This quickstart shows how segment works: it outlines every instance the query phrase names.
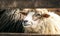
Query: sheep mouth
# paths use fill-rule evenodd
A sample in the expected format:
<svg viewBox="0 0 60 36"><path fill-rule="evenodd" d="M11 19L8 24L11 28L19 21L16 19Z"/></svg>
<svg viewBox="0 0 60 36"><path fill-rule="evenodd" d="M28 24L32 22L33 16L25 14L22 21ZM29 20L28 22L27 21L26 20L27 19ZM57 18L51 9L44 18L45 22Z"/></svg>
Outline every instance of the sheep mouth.
<svg viewBox="0 0 60 36"><path fill-rule="evenodd" d="M30 27L32 25L30 24L23 24L24 27Z"/></svg>
<svg viewBox="0 0 60 36"><path fill-rule="evenodd" d="M31 24L24 24L24 26L29 26Z"/></svg>

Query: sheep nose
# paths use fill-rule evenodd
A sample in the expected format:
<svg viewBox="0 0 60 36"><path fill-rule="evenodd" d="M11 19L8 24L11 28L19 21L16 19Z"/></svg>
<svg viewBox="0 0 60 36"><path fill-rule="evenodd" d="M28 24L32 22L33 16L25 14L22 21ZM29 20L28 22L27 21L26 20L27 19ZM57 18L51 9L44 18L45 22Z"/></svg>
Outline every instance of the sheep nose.
<svg viewBox="0 0 60 36"><path fill-rule="evenodd" d="M28 26L27 25L28 20L24 20L23 23L24 26Z"/></svg>

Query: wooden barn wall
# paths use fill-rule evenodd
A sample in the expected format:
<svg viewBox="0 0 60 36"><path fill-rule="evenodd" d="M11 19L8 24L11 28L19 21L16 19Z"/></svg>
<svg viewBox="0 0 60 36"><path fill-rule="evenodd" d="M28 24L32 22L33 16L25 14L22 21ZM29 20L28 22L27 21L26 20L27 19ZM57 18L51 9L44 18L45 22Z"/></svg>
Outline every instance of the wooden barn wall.
<svg viewBox="0 0 60 36"><path fill-rule="evenodd" d="M53 8L58 7L59 9L60 5L60 0L0 0L0 8L17 8L15 7L20 8L50 8L55 7Z"/></svg>

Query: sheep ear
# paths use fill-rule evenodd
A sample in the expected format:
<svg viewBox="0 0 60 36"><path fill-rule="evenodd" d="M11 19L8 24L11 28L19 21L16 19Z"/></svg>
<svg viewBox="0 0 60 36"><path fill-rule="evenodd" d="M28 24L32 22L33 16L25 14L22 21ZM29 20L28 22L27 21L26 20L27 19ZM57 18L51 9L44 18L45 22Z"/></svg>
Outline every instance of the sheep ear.
<svg viewBox="0 0 60 36"><path fill-rule="evenodd" d="M47 18L51 15L48 14L43 14L43 17Z"/></svg>

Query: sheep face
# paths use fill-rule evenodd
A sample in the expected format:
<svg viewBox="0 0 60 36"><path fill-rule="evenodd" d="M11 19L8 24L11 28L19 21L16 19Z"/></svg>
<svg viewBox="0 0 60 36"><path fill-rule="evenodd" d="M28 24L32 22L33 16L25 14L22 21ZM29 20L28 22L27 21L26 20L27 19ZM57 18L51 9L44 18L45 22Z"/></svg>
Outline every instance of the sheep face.
<svg viewBox="0 0 60 36"><path fill-rule="evenodd" d="M26 30L25 32L39 32L37 31L41 28L40 27L39 25L43 23L42 21L44 20L44 19L49 17L48 13L47 15L48 11L44 9L36 9L36 12L29 12L27 16L26 16L24 20L25 22L24 21L23 25ZM40 21L41 21L41 22L40 23ZM43 19L43 20L42 20L42 19Z"/></svg>

